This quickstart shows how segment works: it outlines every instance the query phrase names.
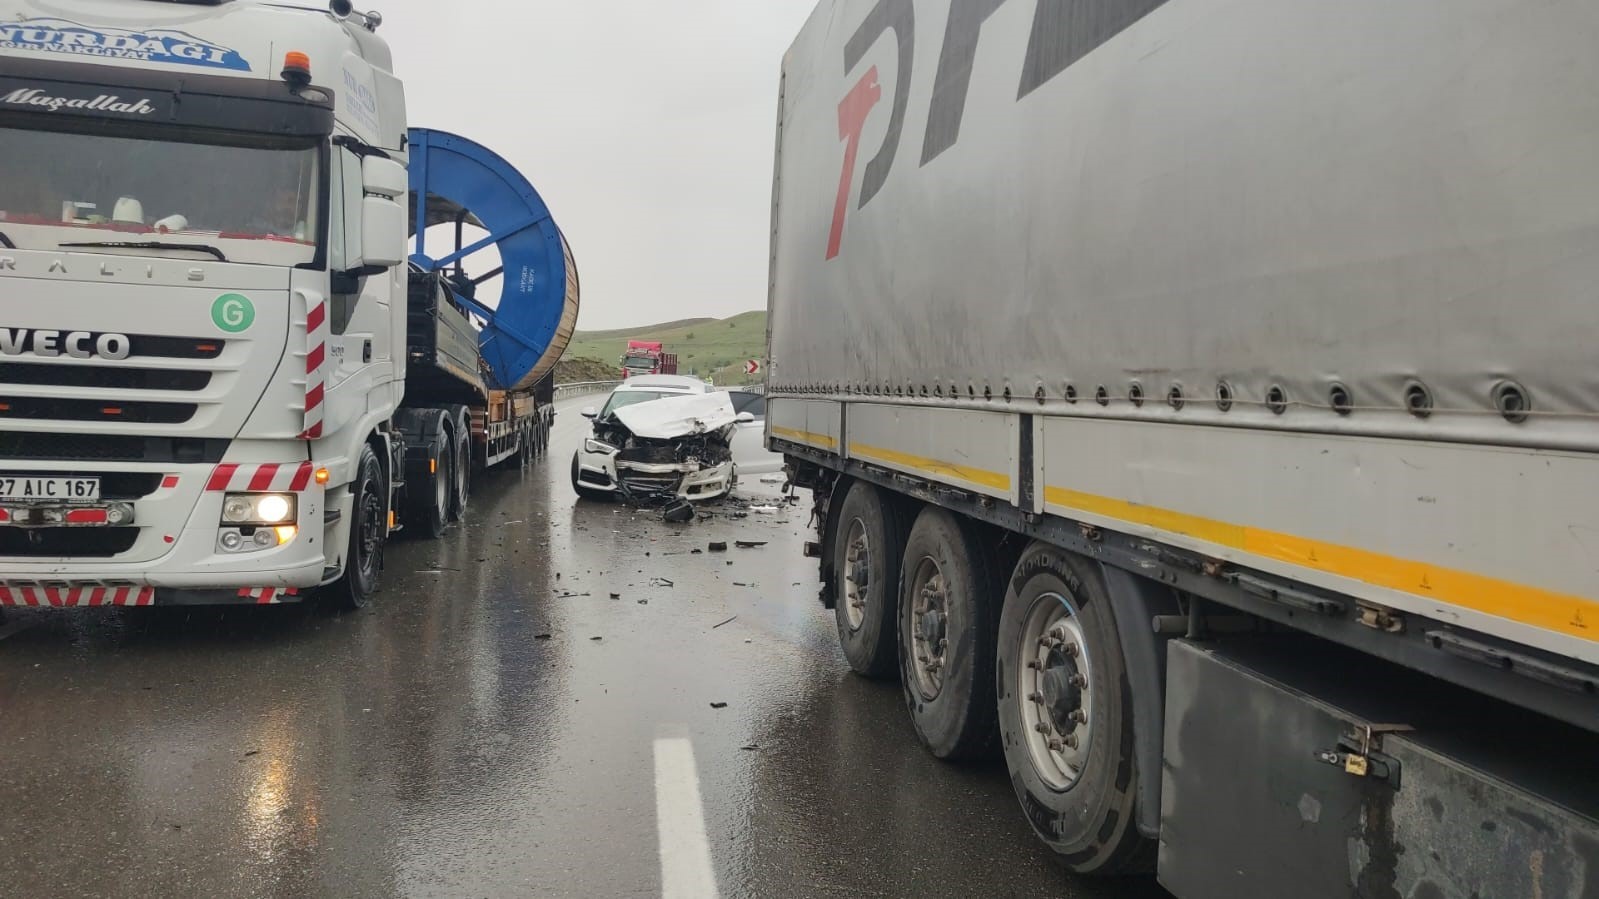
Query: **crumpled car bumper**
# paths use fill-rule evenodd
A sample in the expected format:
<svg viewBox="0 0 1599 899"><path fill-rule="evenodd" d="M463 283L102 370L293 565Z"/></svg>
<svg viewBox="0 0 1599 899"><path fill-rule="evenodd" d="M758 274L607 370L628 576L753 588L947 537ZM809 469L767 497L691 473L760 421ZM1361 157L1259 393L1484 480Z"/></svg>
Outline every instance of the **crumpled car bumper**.
<svg viewBox="0 0 1599 899"><path fill-rule="evenodd" d="M617 482L626 493L638 498L672 496L691 501L706 501L726 495L732 489L734 478L734 466L729 462L706 466L694 463L638 463L618 460L615 464Z"/></svg>

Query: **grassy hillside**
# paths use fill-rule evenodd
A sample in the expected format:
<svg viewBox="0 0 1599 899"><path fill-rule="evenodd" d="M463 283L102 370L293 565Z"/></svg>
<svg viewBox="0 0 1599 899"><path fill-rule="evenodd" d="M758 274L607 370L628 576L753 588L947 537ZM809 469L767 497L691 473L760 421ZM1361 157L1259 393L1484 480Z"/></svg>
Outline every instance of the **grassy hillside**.
<svg viewBox="0 0 1599 899"><path fill-rule="evenodd" d="M740 384L760 380L761 376L746 378L742 370L747 359L765 360L766 311L752 311L721 320L709 319L688 319L630 329L576 333L565 355L567 359L591 358L618 365L628 340L661 341L666 351L678 353L680 373L710 374L717 384Z"/></svg>

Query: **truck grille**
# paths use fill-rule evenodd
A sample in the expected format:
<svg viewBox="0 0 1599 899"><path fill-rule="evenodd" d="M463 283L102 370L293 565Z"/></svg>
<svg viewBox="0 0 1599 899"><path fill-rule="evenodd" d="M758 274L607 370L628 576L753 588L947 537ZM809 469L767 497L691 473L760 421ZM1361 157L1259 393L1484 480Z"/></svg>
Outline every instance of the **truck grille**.
<svg viewBox="0 0 1599 899"><path fill-rule="evenodd" d="M197 463L220 462L231 441L223 439L148 437L135 435L62 435L38 432L0 431L0 459L63 461Z"/></svg>
<svg viewBox="0 0 1599 899"><path fill-rule="evenodd" d="M128 551L138 539L139 527L105 528L50 528L28 529L0 526L0 557L38 558L43 557L78 558L110 558Z"/></svg>
<svg viewBox="0 0 1599 899"><path fill-rule="evenodd" d="M0 363L0 385L50 386L134 390L197 391L205 389L211 381L212 372L185 370L157 370L132 368L19 363Z"/></svg>
<svg viewBox="0 0 1599 899"><path fill-rule="evenodd" d="M199 407L193 403L149 402L141 401L25 398L0 395L0 419L9 419L177 424L190 421Z"/></svg>

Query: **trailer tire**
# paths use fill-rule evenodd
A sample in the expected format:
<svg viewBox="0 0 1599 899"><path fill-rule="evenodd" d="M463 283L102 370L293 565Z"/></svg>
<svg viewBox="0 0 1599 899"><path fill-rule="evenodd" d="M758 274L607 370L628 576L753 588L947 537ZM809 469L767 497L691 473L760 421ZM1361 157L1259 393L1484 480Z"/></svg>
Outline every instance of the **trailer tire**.
<svg viewBox="0 0 1599 899"><path fill-rule="evenodd" d="M349 611L357 610L367 605L378 590L387 535L388 501L389 492L382 466L371 447L364 446L357 464L356 477L351 486L352 499L351 518L343 573L332 589L330 597L337 607Z"/></svg>
<svg viewBox="0 0 1599 899"><path fill-rule="evenodd" d="M850 485L839 510L831 555L837 576L837 600L833 606L841 647L852 670L866 678L889 678L898 670L897 609L900 560L905 540L905 527L900 508L869 483L857 481Z"/></svg>
<svg viewBox="0 0 1599 899"><path fill-rule="evenodd" d="M918 516L904 548L899 584L899 654L903 692L918 738L937 758L952 760L993 756L997 740L996 704L993 691L996 612L999 589L989 551L975 537L972 526L944 509L928 505Z"/></svg>
<svg viewBox="0 0 1599 899"><path fill-rule="evenodd" d="M1136 825L1137 777L1146 775L1136 768L1131 690L1109 594L1096 567L1080 557L1049 545L1035 544L1024 551L1010 580L999 622L995 684L1002 744L1013 787L1035 832L1063 865L1078 873L1107 875L1145 872L1153 868L1155 843L1141 836Z"/></svg>

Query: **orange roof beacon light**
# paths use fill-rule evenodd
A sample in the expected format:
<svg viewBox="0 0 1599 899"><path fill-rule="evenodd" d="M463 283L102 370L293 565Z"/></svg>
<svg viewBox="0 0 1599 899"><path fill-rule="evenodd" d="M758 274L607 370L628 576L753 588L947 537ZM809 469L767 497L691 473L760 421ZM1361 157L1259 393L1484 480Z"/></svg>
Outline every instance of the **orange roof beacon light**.
<svg viewBox="0 0 1599 899"><path fill-rule="evenodd" d="M311 80L310 60L306 53L298 51L290 51L285 54L282 76L285 81L296 87L303 87L310 84Z"/></svg>

